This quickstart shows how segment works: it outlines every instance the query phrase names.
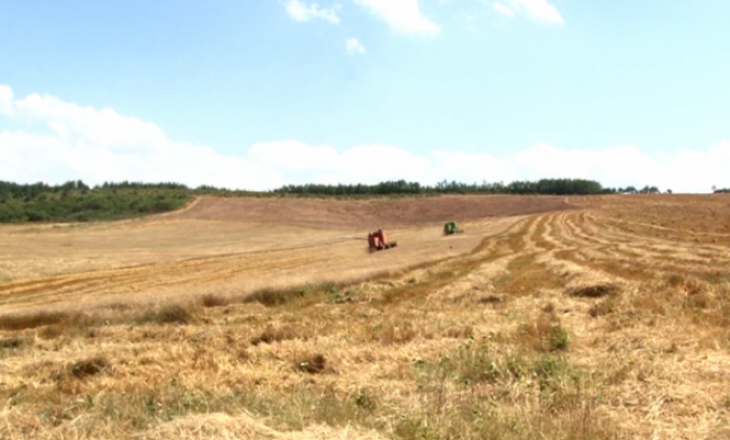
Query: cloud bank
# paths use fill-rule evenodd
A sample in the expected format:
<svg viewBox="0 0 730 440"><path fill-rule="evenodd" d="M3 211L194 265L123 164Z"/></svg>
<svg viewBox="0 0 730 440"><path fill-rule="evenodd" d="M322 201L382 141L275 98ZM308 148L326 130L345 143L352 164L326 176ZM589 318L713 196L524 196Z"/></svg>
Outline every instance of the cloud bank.
<svg viewBox="0 0 730 440"><path fill-rule="evenodd" d="M330 146L315 146L295 140L262 142L241 150L239 155L223 155L210 147L170 140L158 125L106 109L83 107L46 95L33 94L17 100L9 87L0 85L0 116L21 128L0 132L0 180L60 183L81 178L89 184L125 180L154 182L173 181L195 186L203 184L257 190L273 189L287 183L376 183L380 181L404 179L429 184L445 179L467 182L529 180L553 177L586 178L598 180L607 186L654 185L677 192L709 192L712 186L729 187L730 142L724 141L705 150L681 150L658 157L647 156L634 146L617 146L596 151L566 150L542 142L518 152L501 156L450 150L436 150L426 153L416 153L391 145L359 145L341 151ZM380 156L390 158L385 164L379 162Z"/></svg>

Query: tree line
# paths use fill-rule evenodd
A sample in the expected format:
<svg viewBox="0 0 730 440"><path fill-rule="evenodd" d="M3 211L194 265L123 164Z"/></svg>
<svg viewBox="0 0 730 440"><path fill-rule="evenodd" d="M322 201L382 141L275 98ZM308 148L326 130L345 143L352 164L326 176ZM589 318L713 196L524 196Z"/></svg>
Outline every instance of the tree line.
<svg viewBox="0 0 730 440"><path fill-rule="evenodd" d="M377 184L324 185L320 184L286 185L272 191L259 192L203 186L192 188L175 182L151 183L129 182L108 182L92 187L80 180L70 181L55 186L44 183L22 184L0 181L0 223L13 223L55 221L82 222L96 220L111 220L178 210L198 195L213 195L223 197L255 196L260 197L350 197L438 195L445 194L521 194L576 195L611 194L620 192L637 193L655 193L660 191L655 187L646 187L640 190L633 187L621 188L604 188L598 181L579 179L543 179L538 181L516 181L508 184L483 182L470 184L453 181L442 181L433 186L403 180L382 182Z"/></svg>
<svg viewBox="0 0 730 440"><path fill-rule="evenodd" d="M0 181L0 223L11 223L57 221L82 222L94 220L111 220L163 212L179 209L192 199L193 194L183 185L169 183L153 184L127 183L110 183L92 188L79 180L67 182L60 185L51 185L40 183L26 185Z"/></svg>
<svg viewBox="0 0 730 440"><path fill-rule="evenodd" d="M491 183L486 182L469 184L455 181L443 181L431 186L403 180L382 182L374 185L356 184L343 184L333 185L319 184L287 185L275 190L273 193L291 195L344 196L397 195L426 195L449 194L513 194L526 195L530 194L543 195L583 195L629 193L658 193L659 189L654 186L647 186L639 191L633 186L625 188L605 188L597 181L582 179L542 179L537 181L517 181L507 184L501 182Z"/></svg>

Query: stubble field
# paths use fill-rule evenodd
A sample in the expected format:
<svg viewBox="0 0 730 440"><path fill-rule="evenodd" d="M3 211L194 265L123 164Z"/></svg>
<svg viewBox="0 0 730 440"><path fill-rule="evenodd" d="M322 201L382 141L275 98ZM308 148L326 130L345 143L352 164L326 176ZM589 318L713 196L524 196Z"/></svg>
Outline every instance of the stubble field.
<svg viewBox="0 0 730 440"><path fill-rule="evenodd" d="M730 196L660 196L584 197L448 197L360 202L262 199L204 199L183 212L148 219L106 224L0 228L0 438L289 439L721 439L730 438ZM368 230L383 226L400 245L394 250L369 255L364 238ZM443 238L440 222L451 219L463 221L466 234Z"/></svg>

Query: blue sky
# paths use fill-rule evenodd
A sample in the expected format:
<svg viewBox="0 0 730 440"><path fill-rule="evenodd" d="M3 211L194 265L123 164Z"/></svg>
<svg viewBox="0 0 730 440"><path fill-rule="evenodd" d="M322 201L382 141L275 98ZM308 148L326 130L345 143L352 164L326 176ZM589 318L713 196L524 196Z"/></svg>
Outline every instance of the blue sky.
<svg viewBox="0 0 730 440"><path fill-rule="evenodd" d="M57 182L80 177L94 184L105 180L169 180L261 189L308 181L335 183L405 178L430 183L446 178L467 181L529 179L558 176L595 178L608 185L653 184L678 191L707 192L712 185L730 185L730 1L687 2L608 0L331 0L102 1L0 1L0 180Z"/></svg>

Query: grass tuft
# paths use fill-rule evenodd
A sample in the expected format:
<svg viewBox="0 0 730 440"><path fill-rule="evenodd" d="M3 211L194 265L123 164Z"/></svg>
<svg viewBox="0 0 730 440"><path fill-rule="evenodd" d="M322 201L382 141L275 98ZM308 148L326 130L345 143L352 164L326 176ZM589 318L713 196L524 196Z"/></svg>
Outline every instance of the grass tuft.
<svg viewBox="0 0 730 440"><path fill-rule="evenodd" d="M255 292L243 299L243 303L258 303L263 305L266 307L274 307L286 304L294 300L304 297L305 291L301 289L286 289L280 290L267 288Z"/></svg>
<svg viewBox="0 0 730 440"><path fill-rule="evenodd" d="M250 343L255 346L262 344L271 344L275 342L280 342L286 340L296 339L297 335L292 328L288 326L280 327L275 327L272 325L268 325L263 332L250 340Z"/></svg>
<svg viewBox="0 0 730 440"><path fill-rule="evenodd" d="M9 337L11 338L6 338L0 339L0 349L15 349L19 348L24 344L23 340L17 337Z"/></svg>
<svg viewBox="0 0 730 440"><path fill-rule="evenodd" d="M558 318L551 314L542 313L535 322L521 325L518 329L516 337L518 341L530 346L536 350L544 352L565 351L569 349L570 343L570 336L568 332L562 325Z"/></svg>
<svg viewBox="0 0 730 440"><path fill-rule="evenodd" d="M138 317L137 322L139 324L175 324L182 325L190 323L194 317L189 309L178 304L168 304L153 310L149 310Z"/></svg>
<svg viewBox="0 0 730 440"><path fill-rule="evenodd" d="M83 379L103 373L111 368L111 363L103 357L95 357L87 360L79 361L71 365L68 372L74 377L78 379Z"/></svg>
<svg viewBox="0 0 730 440"><path fill-rule="evenodd" d="M79 314L67 311L42 311L38 312L33 312L7 315L0 317L0 329L16 331L26 329L30 329L73 321L79 318Z"/></svg>
<svg viewBox="0 0 730 440"><path fill-rule="evenodd" d="M205 294L201 299L202 306L206 308L211 308L222 307L226 306L231 302L227 299L219 295L211 294Z"/></svg>
<svg viewBox="0 0 730 440"><path fill-rule="evenodd" d="M599 284L597 285L582 286L569 289L566 293L570 296L574 297L591 298L601 298L609 295L613 295L619 293L619 286L612 284Z"/></svg>
<svg viewBox="0 0 730 440"><path fill-rule="evenodd" d="M325 356L321 354L314 354L312 355L308 355L296 361L294 366L295 370L301 372L309 374L321 374L325 372L327 366L327 362Z"/></svg>

